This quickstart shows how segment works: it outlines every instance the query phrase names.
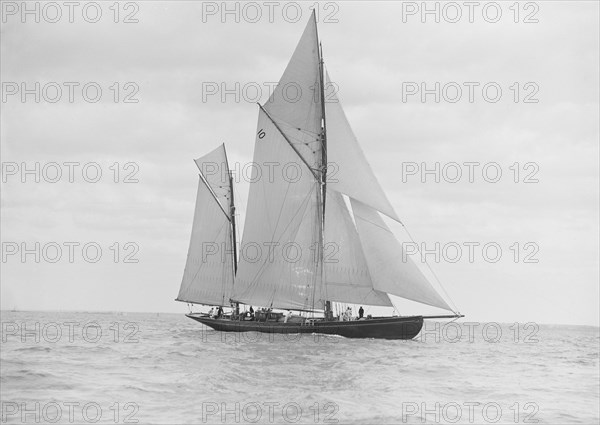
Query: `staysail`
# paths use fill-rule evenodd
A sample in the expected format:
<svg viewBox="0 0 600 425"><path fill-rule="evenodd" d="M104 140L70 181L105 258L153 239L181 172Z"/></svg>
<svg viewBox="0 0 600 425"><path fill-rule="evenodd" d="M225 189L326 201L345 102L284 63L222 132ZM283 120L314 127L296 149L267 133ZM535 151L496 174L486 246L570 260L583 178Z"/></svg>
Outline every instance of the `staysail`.
<svg viewBox="0 0 600 425"><path fill-rule="evenodd" d="M357 229L373 281L373 286L378 290L410 300L452 311L448 305L409 257L404 258L402 247L376 210L352 198L351 203Z"/></svg>
<svg viewBox="0 0 600 425"><path fill-rule="evenodd" d="M335 191L328 191L327 198L326 221L324 244L324 278L323 293L320 299L346 303L386 306L393 306L386 293L374 289L368 266L359 237L347 207L341 194Z"/></svg>

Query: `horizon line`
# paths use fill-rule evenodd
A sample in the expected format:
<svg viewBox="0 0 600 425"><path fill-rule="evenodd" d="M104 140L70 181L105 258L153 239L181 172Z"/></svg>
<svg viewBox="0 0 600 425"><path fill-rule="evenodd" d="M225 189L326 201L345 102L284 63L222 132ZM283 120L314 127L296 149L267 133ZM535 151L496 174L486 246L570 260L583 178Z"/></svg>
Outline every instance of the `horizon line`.
<svg viewBox="0 0 600 425"><path fill-rule="evenodd" d="M40 310L18 309L6 309L0 308L0 313L11 312L33 312L56 313L99 313L104 314L117 313L140 314L164 314L181 315L185 316L185 313L158 311L134 311L112 310ZM553 323L545 322L529 321L540 325L557 326L575 326L600 328L600 324L583 324ZM473 323L473 322L482 323L494 323L511 325L515 323L521 323L517 321L470 321L468 320L464 322ZM412 316L418 316L417 314ZM522 323L528 323L527 321Z"/></svg>

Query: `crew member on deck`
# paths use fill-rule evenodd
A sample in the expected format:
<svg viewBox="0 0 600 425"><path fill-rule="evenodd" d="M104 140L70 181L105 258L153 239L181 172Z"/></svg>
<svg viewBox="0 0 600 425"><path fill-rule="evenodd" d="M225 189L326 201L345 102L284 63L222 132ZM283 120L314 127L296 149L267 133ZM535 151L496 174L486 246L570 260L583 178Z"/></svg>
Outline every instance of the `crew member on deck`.
<svg viewBox="0 0 600 425"><path fill-rule="evenodd" d="M352 319L352 311L351 307L347 307L345 314L345 316L344 320L347 321L351 321Z"/></svg>
<svg viewBox="0 0 600 425"><path fill-rule="evenodd" d="M251 305L249 310L250 316L250 317L253 321L254 319L254 311L252 306Z"/></svg>
<svg viewBox="0 0 600 425"><path fill-rule="evenodd" d="M364 310L362 306L361 305L358 312L359 314L359 319L362 319L364 314Z"/></svg>
<svg viewBox="0 0 600 425"><path fill-rule="evenodd" d="M217 318L221 318L223 314L223 311L222 306L219 306L217 313Z"/></svg>

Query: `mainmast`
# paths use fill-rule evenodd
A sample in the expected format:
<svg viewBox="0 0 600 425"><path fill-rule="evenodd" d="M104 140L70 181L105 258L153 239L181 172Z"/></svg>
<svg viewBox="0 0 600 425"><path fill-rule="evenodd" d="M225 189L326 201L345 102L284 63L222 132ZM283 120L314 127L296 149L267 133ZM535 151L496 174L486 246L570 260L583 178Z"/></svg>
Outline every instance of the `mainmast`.
<svg viewBox="0 0 600 425"><path fill-rule="evenodd" d="M321 106L321 121L320 144L321 149L320 164L318 164L319 188L317 200L319 219L319 249L318 266L320 269L321 288L325 288L324 279L324 239L326 204L326 185L327 163L327 144L326 123L325 104L324 81L324 65L322 51L322 45L319 41L316 17L316 11L313 11L313 18L315 21L315 29L318 46L319 78L319 95ZM331 308L330 301L325 300L325 317L329 319ZM313 310L314 308L314 298L313 300Z"/></svg>
<svg viewBox="0 0 600 425"><path fill-rule="evenodd" d="M327 157L327 144L326 121L325 107L324 78L324 65L322 53L322 44L319 42L319 62L320 94L322 116L321 125L321 167L320 166L322 179L321 183L323 206L322 204L323 225L325 220L326 190Z"/></svg>
<svg viewBox="0 0 600 425"><path fill-rule="evenodd" d="M232 237L233 259L233 264L234 276L237 272L237 250L236 229L235 208L234 197L233 182L233 178L232 171L229 171L229 177L230 197L231 195L230 204L231 225L232 231Z"/></svg>
<svg viewBox="0 0 600 425"><path fill-rule="evenodd" d="M232 262L233 260L233 272L234 278L237 273L237 268L238 264L237 257L237 245L236 230L235 207L234 197L233 176L233 172L229 170L229 167L226 154L226 150L225 153L226 161L228 172L229 185L230 199L230 213L231 235L231 239L233 255ZM236 315L239 315L239 303L236 301L235 306Z"/></svg>

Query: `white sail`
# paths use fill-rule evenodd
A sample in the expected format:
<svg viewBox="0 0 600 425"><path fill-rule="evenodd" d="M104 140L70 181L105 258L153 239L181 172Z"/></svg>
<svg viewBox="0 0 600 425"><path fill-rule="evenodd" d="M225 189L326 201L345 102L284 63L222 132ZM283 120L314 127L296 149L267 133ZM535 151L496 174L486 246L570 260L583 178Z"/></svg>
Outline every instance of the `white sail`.
<svg viewBox="0 0 600 425"><path fill-rule="evenodd" d="M402 248L379 214L384 214L395 220L400 221L373 172L350 126L337 96L329 90L323 111L321 95L322 66L319 49L314 12L278 85L259 113L251 181L243 236L238 252L237 275L233 270L231 201L228 166L224 145L196 161L201 174L188 258L178 300L211 304L228 304L230 300L251 305L283 309L316 310L325 308L325 301L384 306L392 306L389 294L447 310L452 310L410 258L403 259ZM324 152L327 156L327 182L322 182L324 167ZM352 215L344 200L344 194L350 198ZM214 256L214 243L220 246ZM322 126L326 126L326 140ZM325 251L320 254L321 243ZM321 199L325 187L325 199Z"/></svg>
<svg viewBox="0 0 600 425"><path fill-rule="evenodd" d="M234 274L233 269L231 229L230 221L204 181L200 176L198 188L190 243L183 278L177 300L194 303L216 305L228 305L232 293Z"/></svg>
<svg viewBox="0 0 600 425"><path fill-rule="evenodd" d="M203 177L218 200L226 215L230 218L231 211L230 206L230 199L229 168L224 144L202 157L194 160Z"/></svg>
<svg viewBox="0 0 600 425"><path fill-rule="evenodd" d="M329 189L336 190L369 206L385 214L396 221L400 221L397 215L376 178L352 130L343 110L340 102L333 90L328 89L325 104L327 135L327 154L328 166L327 185ZM325 88L330 87L330 81L327 73Z"/></svg>
<svg viewBox="0 0 600 425"><path fill-rule="evenodd" d="M358 232L373 282L373 286L378 290L410 300L452 311L448 305L409 257L404 259L402 247L376 210L359 201L351 198L351 204Z"/></svg>
<svg viewBox="0 0 600 425"><path fill-rule="evenodd" d="M317 196L318 184L310 171L263 110L259 114L254 156L254 164L243 236L239 252L239 263L235 282L233 299L243 303L276 308L311 309L314 297L320 293L320 284L315 251L318 241Z"/></svg>
<svg viewBox="0 0 600 425"><path fill-rule="evenodd" d="M309 21L297 46L279 82L268 101L264 104L264 108L288 137L300 154L311 167L317 166L321 149L321 141L320 137L322 112L320 93L320 59L315 16L313 11L313 15Z"/></svg>
<svg viewBox="0 0 600 425"><path fill-rule="evenodd" d="M337 192L328 190L325 222L324 281L322 299L339 302L370 305L393 306L387 294L374 289L367 263L362 248L358 234L342 195Z"/></svg>

